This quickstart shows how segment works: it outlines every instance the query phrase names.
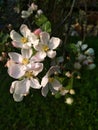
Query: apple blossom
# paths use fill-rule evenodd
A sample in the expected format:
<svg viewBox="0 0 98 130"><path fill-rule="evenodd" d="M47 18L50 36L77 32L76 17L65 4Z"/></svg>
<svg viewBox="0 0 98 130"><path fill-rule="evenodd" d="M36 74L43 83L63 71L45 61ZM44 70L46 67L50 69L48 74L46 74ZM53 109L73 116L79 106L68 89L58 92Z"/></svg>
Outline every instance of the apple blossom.
<svg viewBox="0 0 98 130"><path fill-rule="evenodd" d="M14 30L13 29L10 33L10 36L13 41L12 42L13 46L17 47L18 48L22 48L27 49L31 48L33 44L38 44L39 40L35 34L31 32L27 26L28 25L22 24L20 28L20 31L22 35L21 35Z"/></svg>
<svg viewBox="0 0 98 130"><path fill-rule="evenodd" d="M50 39L50 37L49 33L45 32L41 32L39 36L40 36L40 40L39 44L34 44L34 46L35 50L42 53L42 57L44 54L45 58L47 56L50 58L54 58L56 55L56 51L53 50L56 49L59 45L61 41L59 38L53 37Z"/></svg>
<svg viewBox="0 0 98 130"><path fill-rule="evenodd" d="M43 96L46 97L48 93L49 89L52 93L52 94L56 94L62 86L62 85L58 80L53 77L51 77L52 75L53 74L59 70L60 69L56 66L52 66L46 74L42 79L41 84L42 88L42 92L41 90Z"/></svg>

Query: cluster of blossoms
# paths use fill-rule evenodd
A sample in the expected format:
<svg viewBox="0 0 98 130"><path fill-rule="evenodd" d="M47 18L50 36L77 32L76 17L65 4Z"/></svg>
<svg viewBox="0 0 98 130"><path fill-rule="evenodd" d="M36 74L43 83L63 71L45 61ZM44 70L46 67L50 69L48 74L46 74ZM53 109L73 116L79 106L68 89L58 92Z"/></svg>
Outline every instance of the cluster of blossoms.
<svg viewBox="0 0 98 130"><path fill-rule="evenodd" d="M76 52L74 56L74 61L72 60L71 62L71 57L64 57L62 56L56 57L57 52L56 51L57 47L60 45L61 41L59 38L55 37L50 37L50 34L47 32L51 32L50 22L47 19L43 14L42 10L38 10L38 6L33 3L29 6L28 10L23 10L21 13L21 17L24 19L28 18L29 16L33 14L34 11L36 11L36 17L38 21L36 22L39 28L32 32L28 27L26 24L22 24L20 28L20 34L14 30L11 30L10 35L11 40L12 38L12 45L16 48L18 48L18 52L9 52L8 54L9 58L6 64L8 68L8 73L12 78L17 79L16 80L12 82L10 89L10 93L13 94L13 97L16 102L19 102L23 100L24 96L27 96L30 92L30 88L37 89L41 89L41 92L42 96L46 97L49 91L56 97L65 96L65 103L70 104L72 104L73 100L74 99L65 95L74 95L75 93L74 89L72 88L73 84L74 72L78 71L83 67L85 67L89 69L94 69L96 65L94 63L94 51L92 48L88 48L88 44L82 44L82 41L78 41L78 43L74 45ZM66 76L69 80L68 84L63 86L62 80L60 83L59 76L59 72L63 77ZM67 69L65 61L72 64L72 69ZM3 58L6 55L2 54ZM78 80L81 77L77 76ZM61 71L64 70L64 72ZM44 31L41 30L46 30Z"/></svg>
<svg viewBox="0 0 98 130"><path fill-rule="evenodd" d="M76 57L76 62L74 64L74 68L77 69L81 69L82 65L83 66L87 67L87 69L91 69L90 70L95 68L96 66L94 63L94 49L92 48L88 48L88 45L86 44L82 44L82 41L78 41L78 44L77 42L76 46L78 53Z"/></svg>
<svg viewBox="0 0 98 130"><path fill-rule="evenodd" d="M59 38L55 37L50 37L49 33L45 32L43 32L39 29L35 30L37 31L31 32L30 29L24 24L22 24L20 28L21 35L14 30L13 29L10 33L10 38L11 36L13 46L21 49L21 54L20 54L16 52L9 52L8 54L10 59L8 60L7 65L8 69L8 73L12 78L16 79L16 80L12 82L10 89L10 93L14 94L13 95L14 100L17 101L17 102L22 100L24 96L26 96L29 92L30 88L38 89L42 88L41 92L43 96L47 96L47 94L49 90L54 94L62 87L62 84L56 79L52 76L54 73L59 71L59 67L57 66L51 66L46 74L42 77L41 81L38 76L39 74L39 73L43 71L45 67L43 61L44 63L45 58L48 57L52 59L56 56L56 52L55 50L59 45L61 41Z"/></svg>

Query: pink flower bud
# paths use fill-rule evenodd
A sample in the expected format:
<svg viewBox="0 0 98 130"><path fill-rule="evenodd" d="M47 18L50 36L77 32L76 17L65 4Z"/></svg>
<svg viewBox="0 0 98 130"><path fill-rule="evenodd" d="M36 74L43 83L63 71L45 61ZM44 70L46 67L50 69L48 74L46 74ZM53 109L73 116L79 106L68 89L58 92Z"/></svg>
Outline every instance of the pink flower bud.
<svg viewBox="0 0 98 130"><path fill-rule="evenodd" d="M39 28L37 29L33 32L33 33L38 36L39 36L39 34L43 31Z"/></svg>

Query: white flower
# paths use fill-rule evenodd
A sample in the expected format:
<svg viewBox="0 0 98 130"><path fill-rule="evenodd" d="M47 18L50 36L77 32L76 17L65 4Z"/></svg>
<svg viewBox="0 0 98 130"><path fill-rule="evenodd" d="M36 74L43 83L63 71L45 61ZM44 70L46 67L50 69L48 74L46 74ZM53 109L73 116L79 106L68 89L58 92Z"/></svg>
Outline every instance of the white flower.
<svg viewBox="0 0 98 130"><path fill-rule="evenodd" d="M12 82L12 84L10 88L10 93L14 94L13 95L14 100L17 101L17 102L22 100L24 95L25 97L29 92L30 87L36 89L40 89L41 87L40 83L39 82L37 77L36 76L41 72L43 68L43 64L41 63L34 63L31 65L30 63L28 67L24 69L20 68L18 68L20 67L16 65L18 64L14 64L11 68L12 69L8 71L11 71L7 73L11 73L8 75L10 75L14 78L17 79L22 78L22 80L18 81L16 81Z"/></svg>
<svg viewBox="0 0 98 130"><path fill-rule="evenodd" d="M21 48L28 49L32 47L32 44L38 44L39 41L36 35L30 31L28 27L24 24L22 24L20 28L20 31L22 35L18 34L15 30L13 30L10 32L10 36L13 41L12 42L13 46L18 47L16 48Z"/></svg>
<svg viewBox="0 0 98 130"><path fill-rule="evenodd" d="M40 52L42 56L46 57L46 55L50 58L54 58L56 55L56 51L53 50L55 49L59 46L60 42L60 39L55 37L52 37L50 40L50 35L46 32L41 32L40 35L40 40L39 44L34 45L35 51L36 49L39 53L40 55Z"/></svg>
<svg viewBox="0 0 98 130"><path fill-rule="evenodd" d="M24 18L24 19L29 17L33 12L33 11L37 10L38 6L33 3L32 3L30 7L29 6L28 10L24 10L20 13L22 14L21 17Z"/></svg>
<svg viewBox="0 0 98 130"><path fill-rule="evenodd" d="M46 97L48 93L49 89L52 93L53 94L55 94L58 90L59 92L59 90L62 86L62 85L58 80L53 77L50 76L55 73L57 70L58 72L58 67L52 66L46 74L42 79L41 84L42 88L42 92L41 90L43 96Z"/></svg>
<svg viewBox="0 0 98 130"><path fill-rule="evenodd" d="M16 74L20 72L21 72L22 75L25 74L25 70L27 65L30 64L30 58L32 55L32 49L22 49L21 52L23 54L21 54L14 52L9 52L8 54L10 58L11 59L7 62L8 72L11 77L13 77L13 74L16 73ZM15 69L15 65L17 69L13 70L14 67ZM17 78L19 78L18 76Z"/></svg>

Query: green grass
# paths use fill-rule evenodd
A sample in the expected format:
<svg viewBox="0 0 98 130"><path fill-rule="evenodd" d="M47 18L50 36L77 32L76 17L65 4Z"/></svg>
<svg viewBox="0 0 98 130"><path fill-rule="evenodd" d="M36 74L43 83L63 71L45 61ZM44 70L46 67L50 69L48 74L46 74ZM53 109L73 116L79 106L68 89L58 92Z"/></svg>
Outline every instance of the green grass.
<svg viewBox="0 0 98 130"><path fill-rule="evenodd" d="M77 80L74 87L76 94L74 97L74 101L73 105L70 106L64 103L64 98L56 99L53 97L49 95L45 98L41 96L40 90L31 90L31 94L26 97L25 97L23 101L19 103L14 102L12 96L9 92L9 90L12 79L5 74L7 72L3 69L0 74L0 130L98 130L98 68L97 66L94 70L90 71L83 72L81 80ZM89 44L89 47L93 47L95 50L95 55L96 57L95 62L98 67L98 38L88 38L85 42ZM74 38L70 40L74 41Z"/></svg>

